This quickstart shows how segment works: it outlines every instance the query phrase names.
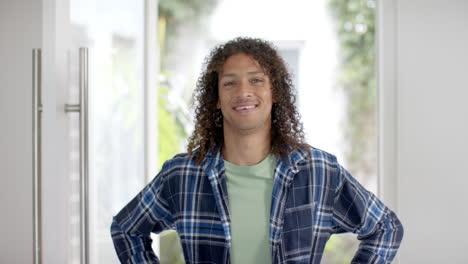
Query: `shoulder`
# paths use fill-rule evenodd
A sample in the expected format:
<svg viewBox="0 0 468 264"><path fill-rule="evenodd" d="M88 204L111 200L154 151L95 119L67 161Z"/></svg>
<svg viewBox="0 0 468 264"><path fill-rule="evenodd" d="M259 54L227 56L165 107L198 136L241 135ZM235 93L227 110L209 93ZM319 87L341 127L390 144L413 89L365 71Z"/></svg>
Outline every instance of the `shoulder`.
<svg viewBox="0 0 468 264"><path fill-rule="evenodd" d="M170 159L166 162L173 163L190 163L195 160L194 157L190 156L188 153L182 152L184 153L179 153L175 155Z"/></svg>
<svg viewBox="0 0 468 264"><path fill-rule="evenodd" d="M331 169L335 170L338 164L337 157L331 153L313 146L309 145L309 146L302 147L296 151L301 156L301 160L298 165L313 166L320 166L326 169Z"/></svg>
<svg viewBox="0 0 468 264"><path fill-rule="evenodd" d="M162 166L160 173L162 173L168 175L172 174L172 173L193 168L196 168L200 166L195 164L195 157L190 155L187 153L179 153L175 155L170 159L166 160Z"/></svg>
<svg viewBox="0 0 468 264"><path fill-rule="evenodd" d="M312 146L301 148L299 151L303 157L301 161L297 165L297 173L294 178L297 185L310 185L310 181L315 188L327 188L334 190L338 187L340 182L339 175L340 169L337 158L334 154Z"/></svg>

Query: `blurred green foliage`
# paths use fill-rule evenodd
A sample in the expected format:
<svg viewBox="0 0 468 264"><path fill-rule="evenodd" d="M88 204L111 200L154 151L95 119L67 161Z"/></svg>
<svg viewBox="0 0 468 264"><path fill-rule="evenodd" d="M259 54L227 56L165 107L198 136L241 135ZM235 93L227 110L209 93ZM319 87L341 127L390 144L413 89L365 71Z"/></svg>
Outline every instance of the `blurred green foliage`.
<svg viewBox="0 0 468 264"><path fill-rule="evenodd" d="M216 5L219 0L158 0L158 38L160 53L160 62L161 72L159 75L164 82L160 82L160 86L158 89L158 124L159 128L158 141L158 163L160 169L164 162L183 150L181 142L187 139L188 135L184 128L183 120L180 120L175 112L180 110L171 106L169 96L178 96L171 93L171 78L170 65L178 62L169 60L179 51L173 49L175 43L178 39L178 32L180 28L189 25L196 28L205 28L202 25L206 20L208 16ZM184 264L184 259L179 238L175 231L167 231L160 234L160 250L161 254L160 259L162 264Z"/></svg>
<svg viewBox="0 0 468 264"><path fill-rule="evenodd" d="M335 26L336 34L339 44L339 71L336 86L344 91L347 102L345 111L347 115L343 124L346 144L346 158L349 165L347 169L352 173L358 174L365 179L374 176L376 172L376 143L368 138L376 138L376 109L377 103L376 98L375 43L375 13L376 1L372 0L328 0L328 7Z"/></svg>
<svg viewBox="0 0 468 264"><path fill-rule="evenodd" d="M169 91L170 87L167 82L162 84L161 81L158 90L158 151L158 167L161 168L164 162L173 157L173 156L181 151L181 141L187 138L187 134L183 126L179 120L177 120L177 116L174 112L175 109L168 106L170 105L169 98ZM160 74L161 76L165 74Z"/></svg>
<svg viewBox="0 0 468 264"><path fill-rule="evenodd" d="M339 64L338 75L335 86L344 92L347 103L345 109L346 115L343 121L345 149L345 158L348 164L347 169L365 185L367 181L376 175L377 152L375 139L376 135L376 112L377 102L376 98L375 43L375 14L376 0L327 0L329 10L335 29L338 42ZM358 242L355 234L332 235L326 246L323 263L349 264L357 249Z"/></svg>
<svg viewBox="0 0 468 264"><path fill-rule="evenodd" d="M158 3L159 33L159 47L161 56L160 60L162 69L167 71L167 66L172 63L178 63L175 61L169 61L173 54L177 54L178 51L173 49L173 47L177 47L176 43L179 37L179 32L182 27L190 27L193 29L204 30L206 27L206 22L219 0L159 0Z"/></svg>
<svg viewBox="0 0 468 264"><path fill-rule="evenodd" d="M178 153L182 151L181 142L187 138L187 134L181 121L177 119L178 115L174 112L179 110L171 104L169 96L171 87L169 80L169 74L165 73L160 73L160 79L158 91L158 152L158 165L160 169L164 162L171 158ZM166 231L160 234L160 252L164 252L160 256L160 260L162 264L181 264L185 263L178 235L175 231Z"/></svg>

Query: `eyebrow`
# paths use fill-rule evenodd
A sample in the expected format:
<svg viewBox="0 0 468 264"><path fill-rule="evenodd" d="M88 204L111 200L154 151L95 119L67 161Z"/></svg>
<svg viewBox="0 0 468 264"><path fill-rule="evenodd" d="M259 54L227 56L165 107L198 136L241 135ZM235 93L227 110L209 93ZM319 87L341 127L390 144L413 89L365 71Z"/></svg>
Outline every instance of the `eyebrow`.
<svg viewBox="0 0 468 264"><path fill-rule="evenodd" d="M238 75L234 73L229 73L227 74L223 74L221 77L221 78L226 77L237 77ZM247 72L248 76L249 75L264 74L264 72L262 71L253 71L251 72Z"/></svg>

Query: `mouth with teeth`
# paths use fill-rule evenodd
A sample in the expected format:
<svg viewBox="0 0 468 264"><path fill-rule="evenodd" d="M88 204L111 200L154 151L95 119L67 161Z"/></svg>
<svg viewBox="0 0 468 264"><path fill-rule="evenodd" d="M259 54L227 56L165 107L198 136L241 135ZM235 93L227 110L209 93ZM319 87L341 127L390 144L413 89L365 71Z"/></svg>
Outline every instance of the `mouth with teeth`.
<svg viewBox="0 0 468 264"><path fill-rule="evenodd" d="M252 111L258 107L257 103L252 105L244 105L233 107L233 109L237 112L244 113Z"/></svg>

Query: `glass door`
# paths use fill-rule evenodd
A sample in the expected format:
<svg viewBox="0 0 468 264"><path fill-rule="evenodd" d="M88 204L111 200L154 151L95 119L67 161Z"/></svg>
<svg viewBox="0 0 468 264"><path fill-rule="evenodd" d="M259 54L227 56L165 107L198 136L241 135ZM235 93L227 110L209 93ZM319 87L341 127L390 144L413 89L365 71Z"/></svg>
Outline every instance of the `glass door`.
<svg viewBox="0 0 468 264"><path fill-rule="evenodd" d="M88 56L88 105L89 109L88 146L89 160L88 193L88 236L87 243L89 263L118 263L110 234L110 227L113 215L141 190L146 182L145 161L145 117L145 1L70 0L68 10L69 16L67 58L67 82L68 102L75 103L79 102L79 84L80 60L79 47L87 48ZM80 207L81 196L80 187L80 150L79 139L80 135L78 114L70 114L68 132L69 153L68 178L69 183L68 198L69 218L68 227L70 240L67 246L69 259L67 263L84 263L81 248L83 242L80 235L82 223Z"/></svg>

